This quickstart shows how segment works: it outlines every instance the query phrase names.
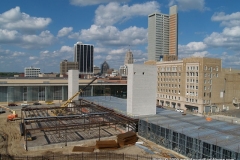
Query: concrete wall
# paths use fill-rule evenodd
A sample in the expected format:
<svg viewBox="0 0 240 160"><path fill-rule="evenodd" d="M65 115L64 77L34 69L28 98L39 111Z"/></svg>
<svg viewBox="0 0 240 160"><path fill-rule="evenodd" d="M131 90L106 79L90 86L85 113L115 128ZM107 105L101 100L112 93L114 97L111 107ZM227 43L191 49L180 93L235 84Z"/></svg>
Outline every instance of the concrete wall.
<svg viewBox="0 0 240 160"><path fill-rule="evenodd" d="M157 87L156 89L157 83L157 67L154 65L131 64L130 64L128 66L128 70L127 95L127 110L128 114L135 115L149 115L156 114L156 99Z"/></svg>
<svg viewBox="0 0 240 160"><path fill-rule="evenodd" d="M79 77L78 79L79 75L79 71L77 70L69 70L68 73L68 98L70 98L77 93L79 89L79 85L78 83ZM72 100L77 100L78 98L78 96L77 96Z"/></svg>

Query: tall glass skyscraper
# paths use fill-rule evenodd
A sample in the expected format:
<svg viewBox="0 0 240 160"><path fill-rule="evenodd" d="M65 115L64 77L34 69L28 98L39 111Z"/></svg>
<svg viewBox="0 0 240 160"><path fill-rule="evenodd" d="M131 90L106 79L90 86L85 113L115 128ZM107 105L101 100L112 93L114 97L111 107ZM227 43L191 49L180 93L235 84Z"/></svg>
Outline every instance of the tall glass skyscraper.
<svg viewBox="0 0 240 160"><path fill-rule="evenodd" d="M153 13L148 16L148 60L162 61L164 56L168 55L177 57L178 55L178 48L177 50L178 44L178 22L177 9L177 5L170 7L169 15L160 13Z"/></svg>
<svg viewBox="0 0 240 160"><path fill-rule="evenodd" d="M80 42L76 42L78 43L74 44L74 62L78 62L78 66L80 74L93 74L93 60L94 46L89 44L84 44Z"/></svg>

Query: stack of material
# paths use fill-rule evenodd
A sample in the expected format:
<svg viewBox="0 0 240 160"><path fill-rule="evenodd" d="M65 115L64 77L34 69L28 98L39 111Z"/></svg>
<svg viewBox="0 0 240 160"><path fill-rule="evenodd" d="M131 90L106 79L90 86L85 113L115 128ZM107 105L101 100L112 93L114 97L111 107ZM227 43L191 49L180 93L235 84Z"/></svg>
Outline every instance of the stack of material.
<svg viewBox="0 0 240 160"><path fill-rule="evenodd" d="M115 140L106 140L102 141L96 141L96 148L99 149L117 149L118 147L118 145Z"/></svg>
<svg viewBox="0 0 240 160"><path fill-rule="evenodd" d="M78 146L74 146L72 152L93 152L94 151L94 147L84 147Z"/></svg>
<svg viewBox="0 0 240 160"><path fill-rule="evenodd" d="M117 137L117 141L120 147L122 147L126 145L133 144L135 144L137 142L138 138L135 132L131 131L121 134L120 133Z"/></svg>

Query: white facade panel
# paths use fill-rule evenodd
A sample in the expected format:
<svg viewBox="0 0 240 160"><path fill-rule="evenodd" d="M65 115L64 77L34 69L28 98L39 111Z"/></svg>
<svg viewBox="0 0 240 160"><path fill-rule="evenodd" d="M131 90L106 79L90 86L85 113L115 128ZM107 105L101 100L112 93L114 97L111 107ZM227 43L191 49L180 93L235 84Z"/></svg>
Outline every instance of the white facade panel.
<svg viewBox="0 0 240 160"><path fill-rule="evenodd" d="M77 70L69 70L68 73L68 99L72 97L74 95L79 91L79 83L78 85L79 77L79 71ZM78 100L78 96L77 96L72 100Z"/></svg>
<svg viewBox="0 0 240 160"><path fill-rule="evenodd" d="M132 64L126 66L128 66L128 71L127 92L127 113L131 115L151 115L156 114L156 98L157 88L156 90L157 82L157 67L153 65Z"/></svg>

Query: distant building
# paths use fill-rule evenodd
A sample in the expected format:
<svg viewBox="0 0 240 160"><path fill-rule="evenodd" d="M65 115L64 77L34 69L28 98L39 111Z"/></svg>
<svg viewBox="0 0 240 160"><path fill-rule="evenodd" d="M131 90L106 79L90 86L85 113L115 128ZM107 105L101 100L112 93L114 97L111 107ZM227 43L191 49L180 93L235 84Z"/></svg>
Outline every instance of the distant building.
<svg viewBox="0 0 240 160"><path fill-rule="evenodd" d="M153 13L148 16L148 60L163 61L170 60L176 60L178 56L178 22L177 5L170 7L169 15L160 13ZM168 56L167 59L163 57Z"/></svg>
<svg viewBox="0 0 240 160"><path fill-rule="evenodd" d="M129 64L133 64L133 55L131 51L130 50L126 52L125 58L124 65Z"/></svg>
<svg viewBox="0 0 240 160"><path fill-rule="evenodd" d="M35 68L31 66L32 67L28 67L24 68L24 76L27 77L38 77L40 73L40 68Z"/></svg>
<svg viewBox="0 0 240 160"><path fill-rule="evenodd" d="M89 44L84 44L80 42L76 42L78 43L74 44L74 62L78 62L78 67L80 74L93 74L93 60L94 46Z"/></svg>
<svg viewBox="0 0 240 160"><path fill-rule="evenodd" d="M57 73L40 73L38 77L56 77L57 75Z"/></svg>
<svg viewBox="0 0 240 160"><path fill-rule="evenodd" d="M101 66L101 73L104 77L105 75L105 73L106 75L109 68L110 68L107 62L105 60Z"/></svg>
<svg viewBox="0 0 240 160"><path fill-rule="evenodd" d="M68 62L67 60L63 60L65 61L60 62L60 75L66 75L68 71L69 70L74 69L78 69L78 62Z"/></svg>
<svg viewBox="0 0 240 160"><path fill-rule="evenodd" d="M94 67L93 71L94 69L94 73L95 75L101 73L101 69L99 67L95 66Z"/></svg>
<svg viewBox="0 0 240 160"><path fill-rule="evenodd" d="M127 65L122 65L124 66L120 66L119 71L119 75L122 76L127 76L128 74L128 70Z"/></svg>

